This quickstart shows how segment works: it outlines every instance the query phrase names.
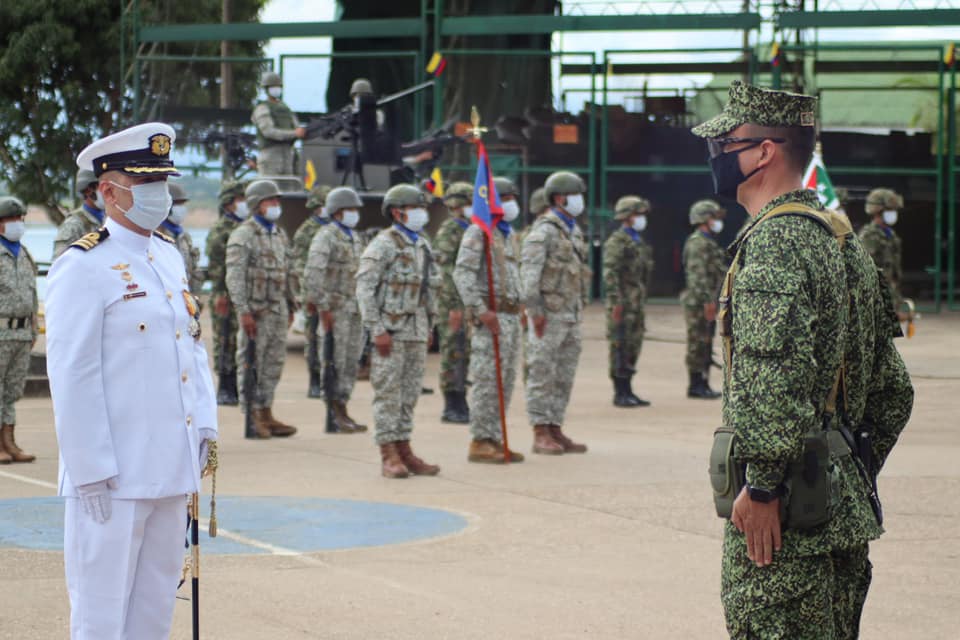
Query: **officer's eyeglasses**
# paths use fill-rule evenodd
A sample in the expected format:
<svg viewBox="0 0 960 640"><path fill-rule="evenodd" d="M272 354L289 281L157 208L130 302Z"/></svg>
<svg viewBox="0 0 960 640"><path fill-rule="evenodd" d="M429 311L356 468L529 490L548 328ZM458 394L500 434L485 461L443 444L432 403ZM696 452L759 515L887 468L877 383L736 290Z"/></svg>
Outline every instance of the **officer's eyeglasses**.
<svg viewBox="0 0 960 640"><path fill-rule="evenodd" d="M750 146L736 151L741 151L756 146L766 140L779 144L787 142L782 138L758 137L727 137L725 138L713 138L707 140L708 151L711 158L715 158L724 153L724 148L730 144L739 143L754 143Z"/></svg>

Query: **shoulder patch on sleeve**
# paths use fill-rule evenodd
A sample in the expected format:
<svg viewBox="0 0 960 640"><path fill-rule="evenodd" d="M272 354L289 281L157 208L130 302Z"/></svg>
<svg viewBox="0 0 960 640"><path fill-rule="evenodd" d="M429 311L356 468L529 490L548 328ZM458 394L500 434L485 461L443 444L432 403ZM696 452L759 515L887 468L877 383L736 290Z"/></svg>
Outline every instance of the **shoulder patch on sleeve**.
<svg viewBox="0 0 960 640"><path fill-rule="evenodd" d="M170 236L159 231L155 230L153 233L154 236L159 238L162 240L171 244L177 244L174 238Z"/></svg>
<svg viewBox="0 0 960 640"><path fill-rule="evenodd" d="M76 248L87 251L95 247L109 237L109 231L104 227L102 227L96 231L86 234L74 242L69 246L72 248Z"/></svg>

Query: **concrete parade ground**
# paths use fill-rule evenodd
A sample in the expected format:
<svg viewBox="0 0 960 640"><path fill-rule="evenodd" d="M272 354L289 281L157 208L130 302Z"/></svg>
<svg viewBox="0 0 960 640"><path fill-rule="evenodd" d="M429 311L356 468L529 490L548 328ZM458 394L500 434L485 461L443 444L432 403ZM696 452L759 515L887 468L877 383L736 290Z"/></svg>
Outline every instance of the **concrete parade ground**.
<svg viewBox="0 0 960 640"><path fill-rule="evenodd" d="M208 639L562 639L709 639L726 637L719 597L721 521L714 515L706 463L713 431L720 421L720 401L687 400L682 308L674 305L648 307L648 331L634 388L652 407L621 410L612 406L602 308L594 304L586 315L583 351L564 431L590 446L588 454L553 457L529 454L532 439L519 380L508 415L511 446L527 455L526 463L503 466L469 464L467 426L440 423L442 400L437 381L438 355L430 354L425 384L437 392L420 398L412 444L422 458L443 467L438 478L382 479L372 434L325 435L323 402L306 398L307 378L299 339L293 340L274 408L275 416L300 428L291 439L245 440L239 408L220 408L221 467L218 477L218 538L201 537L201 637ZM860 635L866 640L958 638L960 614L960 314L924 315L914 338L897 340L917 388L913 417L879 479L888 533L872 546L874 576ZM50 398L26 398L18 404L18 443L39 458L34 464L0 466L0 639L66 639L69 615L62 560L62 502L56 498L57 448ZM190 639L189 582L181 588L171 638ZM372 427L370 383L359 382L350 407L355 419Z"/></svg>

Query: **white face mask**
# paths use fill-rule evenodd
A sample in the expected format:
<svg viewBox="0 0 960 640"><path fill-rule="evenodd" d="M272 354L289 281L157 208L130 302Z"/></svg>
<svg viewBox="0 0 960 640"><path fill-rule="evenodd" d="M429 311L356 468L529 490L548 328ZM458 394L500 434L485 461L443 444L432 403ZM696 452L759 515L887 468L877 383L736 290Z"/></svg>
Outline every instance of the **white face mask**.
<svg viewBox="0 0 960 640"><path fill-rule="evenodd" d="M282 94L282 86L272 86L267 89L268 95L274 98L279 99Z"/></svg>
<svg viewBox="0 0 960 640"><path fill-rule="evenodd" d="M186 217L187 211L187 207L184 205L174 205L168 217L168 221L176 225L181 225Z"/></svg>
<svg viewBox="0 0 960 640"><path fill-rule="evenodd" d="M352 229L358 224L360 218L359 211L354 209L348 209L343 211L341 223L345 226Z"/></svg>
<svg viewBox="0 0 960 640"><path fill-rule="evenodd" d="M634 230L638 232L641 232L645 230L647 226L647 217L644 215L639 215L634 217L631 225Z"/></svg>
<svg viewBox="0 0 960 640"><path fill-rule="evenodd" d="M509 223L516 219L519 214L519 206L516 201L512 200L502 202L503 214L503 220Z"/></svg>
<svg viewBox="0 0 960 640"><path fill-rule="evenodd" d="M471 219L473 214L473 210L472 206L467 206L463 207L462 212L463 217L467 219Z"/></svg>
<svg viewBox="0 0 960 640"><path fill-rule="evenodd" d="M95 197L95 205L99 210L103 211L105 207L105 203L104 202L102 193L97 189Z"/></svg>
<svg viewBox="0 0 960 640"><path fill-rule="evenodd" d="M576 217L582 214L584 210L584 199L582 194L573 194L567 196L566 204L564 207L565 211L572 216Z"/></svg>
<svg viewBox="0 0 960 640"><path fill-rule="evenodd" d="M243 220L247 218L249 214L249 210L245 201L241 201L236 204L234 215L239 219Z"/></svg>
<svg viewBox="0 0 960 640"><path fill-rule="evenodd" d="M713 219L709 223L709 227L711 231L715 234L721 233L724 227L723 220Z"/></svg>
<svg viewBox="0 0 960 640"><path fill-rule="evenodd" d="M887 210L882 213L882 218L885 224L889 226L892 226L896 224L898 220L898 212L895 210Z"/></svg>
<svg viewBox="0 0 960 640"><path fill-rule="evenodd" d="M1 235L10 242L18 242L23 236L25 232L25 224L23 220L18 220L16 221L7 221L4 226L4 231Z"/></svg>
<svg viewBox="0 0 960 640"><path fill-rule="evenodd" d="M407 210L406 214L407 220L404 226L411 231L418 233L425 227L429 220L429 214L425 209L421 208Z"/></svg>
<svg viewBox="0 0 960 640"><path fill-rule="evenodd" d="M316 214L319 218L324 219L329 219L329 214L325 206L317 210L316 209Z"/></svg>
<svg viewBox="0 0 960 640"><path fill-rule="evenodd" d="M265 212L263 216L266 220L271 221L275 221L281 216L282 212L282 208L278 205L276 205L267 207Z"/></svg>
<svg viewBox="0 0 960 640"><path fill-rule="evenodd" d="M127 187L111 181L112 186L132 192L133 201L131 207L127 210L120 209L126 218L142 229L153 232L163 221L170 211L172 204L172 199L165 181L158 181L139 184Z"/></svg>

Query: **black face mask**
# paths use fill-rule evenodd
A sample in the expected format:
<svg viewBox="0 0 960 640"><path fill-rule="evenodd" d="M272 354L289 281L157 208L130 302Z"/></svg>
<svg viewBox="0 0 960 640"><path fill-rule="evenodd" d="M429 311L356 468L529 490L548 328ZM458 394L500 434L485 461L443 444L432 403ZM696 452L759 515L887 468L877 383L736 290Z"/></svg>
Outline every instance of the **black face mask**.
<svg viewBox="0 0 960 640"><path fill-rule="evenodd" d="M738 158L740 153L760 145L762 140L737 150L719 154L709 160L714 182L715 194L721 197L736 201L738 186L744 182L760 170L759 166L745 176L740 168Z"/></svg>

